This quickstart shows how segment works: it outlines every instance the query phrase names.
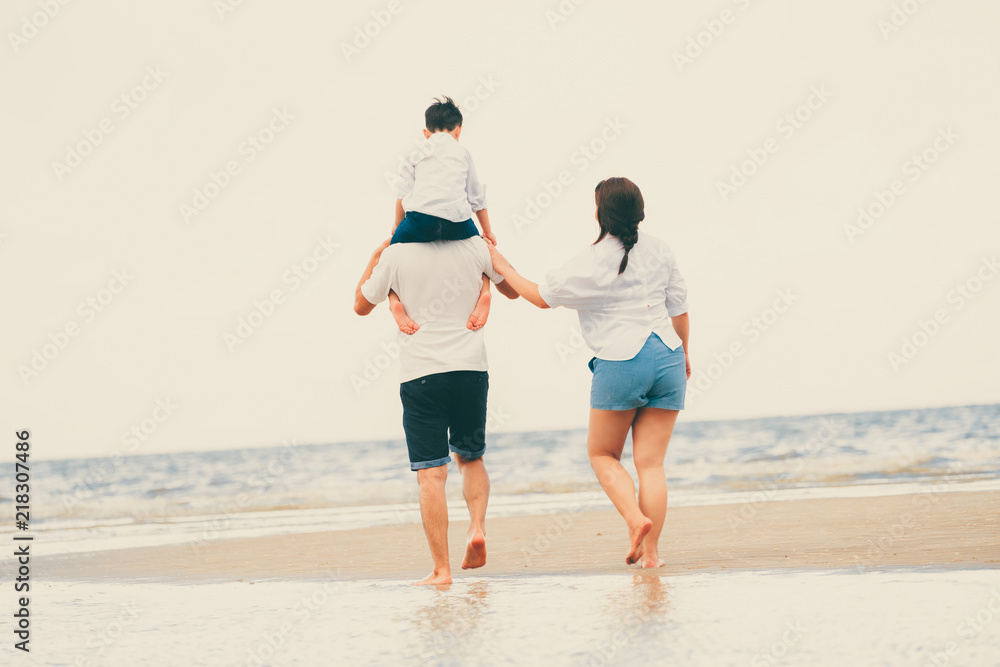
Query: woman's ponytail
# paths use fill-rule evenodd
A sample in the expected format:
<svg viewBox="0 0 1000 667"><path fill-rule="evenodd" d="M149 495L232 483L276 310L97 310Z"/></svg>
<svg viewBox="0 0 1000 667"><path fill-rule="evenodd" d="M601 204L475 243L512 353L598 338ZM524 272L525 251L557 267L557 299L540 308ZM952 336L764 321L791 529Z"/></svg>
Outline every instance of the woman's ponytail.
<svg viewBox="0 0 1000 667"><path fill-rule="evenodd" d="M642 195L638 187L628 179L616 177L601 181L595 191L597 207L597 215L601 230L600 234L595 244L609 234L618 238L624 247L625 253L620 264L618 274L622 274L628 265L629 252L638 242L638 225L644 218L644 203Z"/></svg>

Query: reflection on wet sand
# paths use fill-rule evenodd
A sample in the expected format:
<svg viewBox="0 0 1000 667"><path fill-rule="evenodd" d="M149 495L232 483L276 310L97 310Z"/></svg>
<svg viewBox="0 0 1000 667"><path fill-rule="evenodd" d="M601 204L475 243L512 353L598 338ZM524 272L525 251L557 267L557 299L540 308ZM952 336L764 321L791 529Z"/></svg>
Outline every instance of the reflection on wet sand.
<svg viewBox="0 0 1000 667"><path fill-rule="evenodd" d="M422 640L422 645L415 653L422 660L446 662L445 656L485 657L482 650L497 630L495 619L487 624L482 622L483 618L491 614L489 604L491 585L488 581L477 581L464 585L440 586L431 595L431 600L420 607L410 621Z"/></svg>

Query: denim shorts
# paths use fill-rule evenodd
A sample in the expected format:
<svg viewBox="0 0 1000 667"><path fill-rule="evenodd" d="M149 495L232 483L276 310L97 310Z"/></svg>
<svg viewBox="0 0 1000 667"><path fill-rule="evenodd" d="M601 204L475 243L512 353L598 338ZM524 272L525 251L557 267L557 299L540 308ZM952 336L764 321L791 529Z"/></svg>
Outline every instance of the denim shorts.
<svg viewBox="0 0 1000 667"><path fill-rule="evenodd" d="M640 352L630 360L614 361L592 358L588 364L593 374L591 393L591 408L604 410L628 410L643 407L677 410L683 409L687 383L684 348L679 346L672 351L655 333L651 333Z"/></svg>
<svg viewBox="0 0 1000 667"><path fill-rule="evenodd" d="M397 227L391 239L391 244L459 240L478 236L479 232L471 218L460 222L455 222L442 218L414 211L406 213L404 218Z"/></svg>

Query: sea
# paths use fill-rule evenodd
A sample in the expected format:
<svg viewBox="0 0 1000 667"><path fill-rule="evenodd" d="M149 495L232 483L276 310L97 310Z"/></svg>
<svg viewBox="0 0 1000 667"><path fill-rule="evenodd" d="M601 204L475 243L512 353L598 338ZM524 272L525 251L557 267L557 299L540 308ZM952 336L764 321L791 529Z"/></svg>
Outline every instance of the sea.
<svg viewBox="0 0 1000 667"><path fill-rule="evenodd" d="M587 575L464 576L447 590L415 588L400 580L192 582L46 581L44 571L34 570L33 622L37 624L30 655L13 649L13 585L5 580L0 601L3 664L50 665L523 665L675 664L680 665L1000 665L1000 568L877 567L863 569L673 573L638 571L621 576ZM195 542L205 538L259 536L419 522L415 480L401 440L338 443L282 443L273 447L32 461L32 534L46 555ZM1000 404L943 408L678 423L665 460L672 506L922 493L1000 490ZM569 508L612 509L589 468L583 430L491 434L486 458L492 481L489 517L555 513ZM14 489L0 486L0 516L13 516ZM458 485L453 483L448 504L456 519L466 517ZM10 544L16 528L4 521L0 538ZM5 576L15 571L9 554L3 561ZM630 468L629 444L622 461Z"/></svg>

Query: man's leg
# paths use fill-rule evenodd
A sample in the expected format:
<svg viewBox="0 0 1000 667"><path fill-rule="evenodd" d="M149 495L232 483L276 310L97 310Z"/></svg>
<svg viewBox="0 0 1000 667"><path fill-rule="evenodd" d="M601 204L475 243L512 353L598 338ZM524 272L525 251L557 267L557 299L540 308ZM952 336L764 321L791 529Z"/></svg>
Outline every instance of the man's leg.
<svg viewBox="0 0 1000 667"><path fill-rule="evenodd" d="M448 551L448 511L445 490L447 475L447 464L435 467L423 469L417 471L421 515L424 529L434 564L434 571L425 578L413 585L440 585L452 583Z"/></svg>
<svg viewBox="0 0 1000 667"><path fill-rule="evenodd" d="M452 394L449 403L450 442L451 450L456 456L459 469L463 477L463 491L470 515L467 549L462 566L464 570L481 567L486 563L485 521L490 485L490 481L483 459L486 447L485 435L486 427L488 386L488 372L460 371L453 374Z"/></svg>
<svg viewBox="0 0 1000 667"><path fill-rule="evenodd" d="M416 471L419 488L420 507L423 526L434 564L433 573L416 584L449 584L451 580L447 541L448 514L445 490L447 475L447 466L451 459L448 453L448 415L442 408L443 399L446 395L447 380L437 373L401 383L400 394L403 407L403 424L411 468Z"/></svg>
<svg viewBox="0 0 1000 667"><path fill-rule="evenodd" d="M468 534L467 550L462 565L462 569L472 569L482 567L486 562L485 519L490 488L490 480L482 457L472 460L466 459L456 453L458 468L463 477L463 493L470 515L470 523Z"/></svg>

